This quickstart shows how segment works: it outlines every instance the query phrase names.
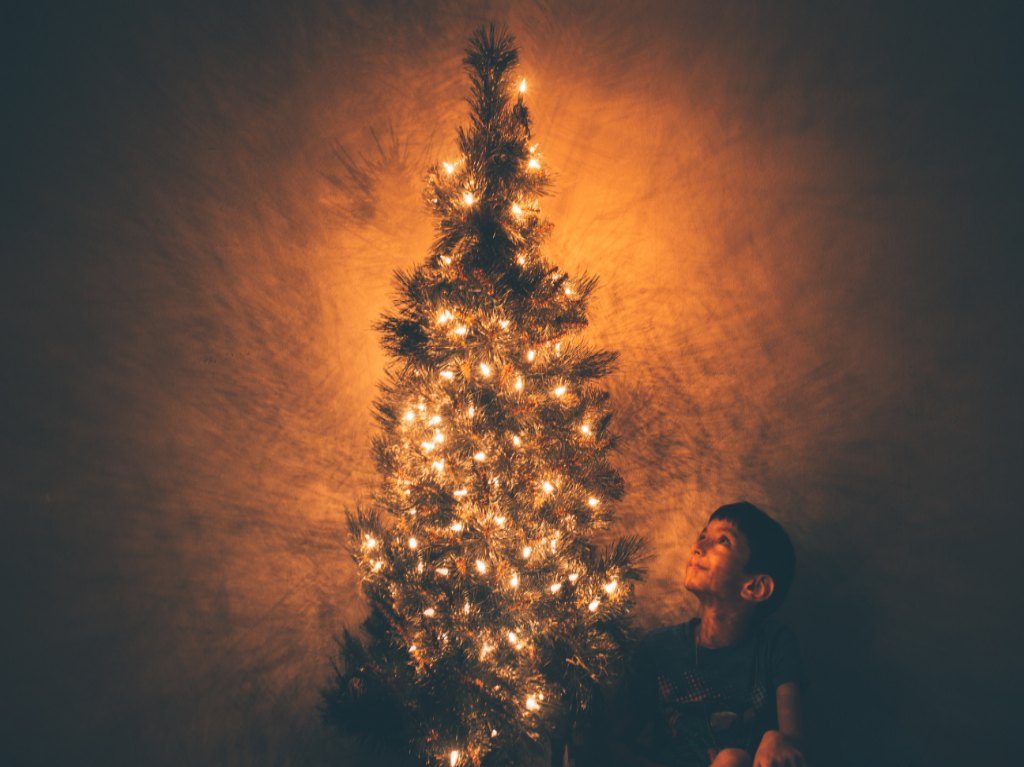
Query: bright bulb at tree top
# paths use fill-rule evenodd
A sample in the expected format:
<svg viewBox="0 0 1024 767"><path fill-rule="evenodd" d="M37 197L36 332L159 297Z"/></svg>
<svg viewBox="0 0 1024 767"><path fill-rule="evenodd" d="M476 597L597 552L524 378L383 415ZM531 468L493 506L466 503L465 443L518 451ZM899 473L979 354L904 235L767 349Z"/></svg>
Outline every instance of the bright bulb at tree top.
<svg viewBox="0 0 1024 767"><path fill-rule="evenodd" d="M519 85L519 92L521 93L525 93L527 89L527 83L526 78L522 79Z"/></svg>

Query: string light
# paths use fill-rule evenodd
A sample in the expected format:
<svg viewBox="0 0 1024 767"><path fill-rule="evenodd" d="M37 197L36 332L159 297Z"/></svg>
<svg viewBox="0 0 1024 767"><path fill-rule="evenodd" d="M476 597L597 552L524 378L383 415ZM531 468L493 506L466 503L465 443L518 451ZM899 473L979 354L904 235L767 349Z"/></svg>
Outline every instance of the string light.
<svg viewBox="0 0 1024 767"><path fill-rule="evenodd" d="M514 203L511 207L511 211L515 217L519 217L522 215L523 211L520 205Z"/></svg>
<svg viewBox="0 0 1024 767"><path fill-rule="evenodd" d="M522 79L519 85L519 91L522 95L526 92L527 88L527 83L526 78Z"/></svg>
<svg viewBox="0 0 1024 767"><path fill-rule="evenodd" d="M557 582L550 585L549 589L552 594L556 594L561 590L562 586L562 582Z"/></svg>
<svg viewBox="0 0 1024 767"><path fill-rule="evenodd" d="M522 555L524 559L529 558L533 551L532 547L527 545L523 547L522 551Z"/></svg>
<svg viewBox="0 0 1024 767"><path fill-rule="evenodd" d="M428 420L429 425L436 425L440 423L442 419L439 415L434 415Z"/></svg>
<svg viewBox="0 0 1024 767"><path fill-rule="evenodd" d="M515 384L515 388L517 391L521 391L524 385L523 380L521 376L517 376Z"/></svg>
<svg viewBox="0 0 1024 767"><path fill-rule="evenodd" d="M526 709L533 711L539 710L540 706L537 700L536 696L532 695L527 697L526 702Z"/></svg>
<svg viewBox="0 0 1024 767"><path fill-rule="evenodd" d="M573 572L568 575L568 579L571 583L575 583L578 579L579 577L578 573Z"/></svg>
<svg viewBox="0 0 1024 767"><path fill-rule="evenodd" d="M418 546L418 542L415 537L411 536L408 540L408 544L409 548L415 550Z"/></svg>
<svg viewBox="0 0 1024 767"><path fill-rule="evenodd" d="M435 445L433 442L427 441L421 442L421 446L427 453L434 449Z"/></svg>
<svg viewBox="0 0 1024 767"><path fill-rule="evenodd" d="M450 767L456 767L459 760L460 752L454 749L449 753Z"/></svg>
<svg viewBox="0 0 1024 767"><path fill-rule="evenodd" d="M445 324L454 318L454 316L449 310L445 309L440 312L437 317L437 324Z"/></svg>
<svg viewBox="0 0 1024 767"><path fill-rule="evenodd" d="M521 439L518 435L513 435L512 439L513 443L517 447L521 445L522 440Z"/></svg>
<svg viewBox="0 0 1024 767"><path fill-rule="evenodd" d="M481 462L486 460L486 455L484 451L480 451L476 453L473 456L476 461Z"/></svg>
<svg viewBox="0 0 1024 767"><path fill-rule="evenodd" d="M616 591L618 585L616 580L612 580L604 585L603 588L606 593L610 595Z"/></svg>
<svg viewBox="0 0 1024 767"><path fill-rule="evenodd" d="M532 349L527 352L527 361L532 362L533 362L536 356L536 351Z"/></svg>
<svg viewBox="0 0 1024 767"><path fill-rule="evenodd" d="M583 434L587 435L591 435L591 427L585 423L581 425L580 430Z"/></svg>
<svg viewBox="0 0 1024 767"><path fill-rule="evenodd" d="M405 420L410 422L414 420L415 416L414 412L411 409L406 411L404 415Z"/></svg>
<svg viewBox="0 0 1024 767"><path fill-rule="evenodd" d="M554 389L552 393L556 396L559 397L563 396L567 390L567 386L561 385Z"/></svg>
<svg viewBox="0 0 1024 767"><path fill-rule="evenodd" d="M540 162L535 158L530 158L528 163L528 167L535 170L540 168Z"/></svg>
<svg viewBox="0 0 1024 767"><path fill-rule="evenodd" d="M506 520L506 516L497 516L493 518L495 522L499 527L504 526Z"/></svg>
<svg viewBox="0 0 1024 767"><path fill-rule="evenodd" d="M485 377L490 377L491 373L491 367L487 363L481 362L480 367L481 374Z"/></svg>
<svg viewBox="0 0 1024 767"><path fill-rule="evenodd" d="M475 414L475 407L471 405L468 409L467 411L468 417L472 418Z"/></svg>
<svg viewBox="0 0 1024 767"><path fill-rule="evenodd" d="M476 199L472 192L468 191L463 194L463 200L466 206L472 206Z"/></svg>
<svg viewBox="0 0 1024 767"><path fill-rule="evenodd" d="M477 559L475 563L477 571L481 574L487 574L488 569L487 563L482 559Z"/></svg>
<svg viewBox="0 0 1024 767"><path fill-rule="evenodd" d="M427 617L434 617L436 614L436 609L430 607L423 610L423 614Z"/></svg>
<svg viewBox="0 0 1024 767"><path fill-rule="evenodd" d="M463 325L459 325L455 330L456 335L465 336L468 332L468 328Z"/></svg>
<svg viewBox="0 0 1024 767"><path fill-rule="evenodd" d="M509 581L512 588L518 588L519 584L519 577L517 573L513 573Z"/></svg>
<svg viewBox="0 0 1024 767"><path fill-rule="evenodd" d="M444 379L451 381L454 377L454 372L449 370L442 370L439 375Z"/></svg>
<svg viewBox="0 0 1024 767"><path fill-rule="evenodd" d="M450 529L455 532L460 532L464 529L463 522L457 521L451 524Z"/></svg>
<svg viewBox="0 0 1024 767"><path fill-rule="evenodd" d="M375 548L378 543L376 539L370 534L366 534L364 540L364 547L371 550Z"/></svg>
<svg viewBox="0 0 1024 767"><path fill-rule="evenodd" d="M600 605L600 599L595 599L589 603L588 608L591 612L595 612Z"/></svg>
<svg viewBox="0 0 1024 767"><path fill-rule="evenodd" d="M447 577L451 571L446 567L438 567L435 571L437 574L443 577Z"/></svg>
<svg viewBox="0 0 1024 767"><path fill-rule="evenodd" d="M372 570L375 572L379 572L382 568L384 563L383 560L378 559L373 561Z"/></svg>
<svg viewBox="0 0 1024 767"><path fill-rule="evenodd" d="M545 481L542 486L543 491L549 494L553 492L555 488L553 484L549 481Z"/></svg>
<svg viewBox="0 0 1024 767"><path fill-rule="evenodd" d="M449 162L443 162L443 166L447 174L452 174L454 171L454 165Z"/></svg>
<svg viewBox="0 0 1024 767"><path fill-rule="evenodd" d="M588 504L593 508L596 508L599 504L599 500L595 497L591 496L588 500Z"/></svg>
<svg viewBox="0 0 1024 767"><path fill-rule="evenodd" d="M468 489L464 488L460 488L460 489L453 492L453 496L456 498L460 498L466 496L468 493Z"/></svg>
<svg viewBox="0 0 1024 767"><path fill-rule="evenodd" d="M443 459L439 459L432 463L432 468L439 472L443 471L445 463Z"/></svg>

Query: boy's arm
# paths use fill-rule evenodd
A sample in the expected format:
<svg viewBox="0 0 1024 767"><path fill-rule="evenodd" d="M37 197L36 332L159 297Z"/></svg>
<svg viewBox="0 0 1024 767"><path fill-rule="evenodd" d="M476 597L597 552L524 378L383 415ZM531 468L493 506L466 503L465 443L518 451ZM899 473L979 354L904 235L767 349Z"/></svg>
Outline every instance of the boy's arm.
<svg viewBox="0 0 1024 767"><path fill-rule="evenodd" d="M776 689L776 704L779 729L766 732L762 739L755 756L753 767L805 767L806 763L801 750L803 737L802 708L799 686L796 682L785 682Z"/></svg>

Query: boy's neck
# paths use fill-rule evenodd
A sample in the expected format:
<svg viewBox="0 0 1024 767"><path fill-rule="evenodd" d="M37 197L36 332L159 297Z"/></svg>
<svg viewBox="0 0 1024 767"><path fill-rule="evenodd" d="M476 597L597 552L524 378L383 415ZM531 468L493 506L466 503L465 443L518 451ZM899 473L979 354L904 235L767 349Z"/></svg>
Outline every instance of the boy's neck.
<svg viewBox="0 0 1024 767"><path fill-rule="evenodd" d="M753 624L753 611L745 604L733 604L714 601L701 603L700 618L696 633L698 646L708 648L717 648L731 646L743 640Z"/></svg>

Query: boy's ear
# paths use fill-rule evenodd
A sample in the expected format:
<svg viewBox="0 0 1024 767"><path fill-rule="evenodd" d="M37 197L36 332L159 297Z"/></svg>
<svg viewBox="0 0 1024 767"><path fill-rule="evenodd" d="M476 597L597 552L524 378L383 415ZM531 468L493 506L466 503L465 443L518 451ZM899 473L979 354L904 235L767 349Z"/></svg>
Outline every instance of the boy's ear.
<svg viewBox="0 0 1024 767"><path fill-rule="evenodd" d="M744 600L759 603L766 601L773 595L775 586L774 580L770 575L764 574L756 574L747 579L744 583L741 589L741 596Z"/></svg>

